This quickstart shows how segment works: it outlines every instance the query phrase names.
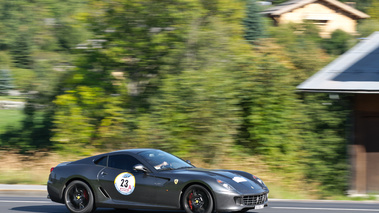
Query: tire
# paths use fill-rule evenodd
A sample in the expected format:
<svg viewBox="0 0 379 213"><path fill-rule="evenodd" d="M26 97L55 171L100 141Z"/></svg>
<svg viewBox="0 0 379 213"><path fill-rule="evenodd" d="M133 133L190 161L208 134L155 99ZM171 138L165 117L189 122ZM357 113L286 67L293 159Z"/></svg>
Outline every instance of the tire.
<svg viewBox="0 0 379 213"><path fill-rule="evenodd" d="M182 200L182 205L184 209L187 213L212 213L214 204L213 199L209 191L204 187L196 184L197 185L192 185L187 189L183 195Z"/></svg>
<svg viewBox="0 0 379 213"><path fill-rule="evenodd" d="M95 210L94 199L93 193L90 187L84 182L79 180L74 180L76 181L71 182L67 187L64 194L64 198L65 204L69 211L73 213L90 213L94 211Z"/></svg>

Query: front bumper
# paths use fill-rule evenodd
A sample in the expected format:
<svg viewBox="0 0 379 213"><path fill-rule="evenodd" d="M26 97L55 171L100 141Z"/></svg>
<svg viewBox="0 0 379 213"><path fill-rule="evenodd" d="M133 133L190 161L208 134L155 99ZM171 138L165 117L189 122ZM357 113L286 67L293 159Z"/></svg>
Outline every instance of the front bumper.
<svg viewBox="0 0 379 213"><path fill-rule="evenodd" d="M248 195L243 195L235 193L227 192L215 192L215 196L216 204L215 208L217 212L222 212L239 211L252 209L261 208L265 206L268 206L268 192L269 191L258 194Z"/></svg>

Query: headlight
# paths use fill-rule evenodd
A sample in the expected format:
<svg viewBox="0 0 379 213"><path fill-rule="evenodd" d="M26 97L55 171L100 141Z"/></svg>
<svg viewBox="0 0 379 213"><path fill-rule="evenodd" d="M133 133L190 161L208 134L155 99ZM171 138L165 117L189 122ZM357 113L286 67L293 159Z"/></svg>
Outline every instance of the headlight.
<svg viewBox="0 0 379 213"><path fill-rule="evenodd" d="M232 191L235 190L231 185L225 182L218 179L217 178L217 182L221 185L228 190Z"/></svg>

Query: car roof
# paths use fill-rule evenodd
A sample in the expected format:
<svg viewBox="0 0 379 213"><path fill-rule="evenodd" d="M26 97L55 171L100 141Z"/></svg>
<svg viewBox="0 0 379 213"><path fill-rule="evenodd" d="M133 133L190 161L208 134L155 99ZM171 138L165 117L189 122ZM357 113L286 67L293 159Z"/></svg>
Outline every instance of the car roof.
<svg viewBox="0 0 379 213"><path fill-rule="evenodd" d="M147 148L139 148L135 149L129 149L119 150L107 153L107 154L120 153L130 153L137 154L144 151L158 150L159 149Z"/></svg>
<svg viewBox="0 0 379 213"><path fill-rule="evenodd" d="M160 149L144 148L140 148L136 149L129 149L119 150L111 152L101 154L88 157L71 162L71 163L76 164L84 163L86 164L91 163L95 160L100 158L101 157L106 156L112 154L137 154L144 151L158 150Z"/></svg>

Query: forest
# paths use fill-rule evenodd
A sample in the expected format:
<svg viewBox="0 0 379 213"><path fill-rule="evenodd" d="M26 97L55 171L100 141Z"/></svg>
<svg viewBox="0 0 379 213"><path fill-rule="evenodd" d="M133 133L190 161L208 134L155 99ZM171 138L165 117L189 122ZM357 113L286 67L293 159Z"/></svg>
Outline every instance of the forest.
<svg viewBox="0 0 379 213"><path fill-rule="evenodd" d="M357 43L362 38L379 29L379 0L356 0L356 8L372 16L358 23L359 35L353 36L337 29L329 38L321 38L315 25L308 23L273 26L273 22L259 13L266 7L253 0L16 0L0 2L0 99L13 99L5 92L10 89L18 91L25 104L20 125L9 125L0 132L0 150L13 150L25 154L31 151L46 151L54 153L84 156L106 151L142 147L158 148L186 158L196 159L210 166L217 165L225 159L232 159L236 164L253 156L266 164L269 170L286 178L292 183L300 182L309 185L309 189L316 189L320 196L345 193L348 187L349 169L347 150L351 125L350 96L346 94L337 99L329 99L329 94L315 93L304 93L296 91L297 86ZM273 0L274 5L285 1Z"/></svg>

